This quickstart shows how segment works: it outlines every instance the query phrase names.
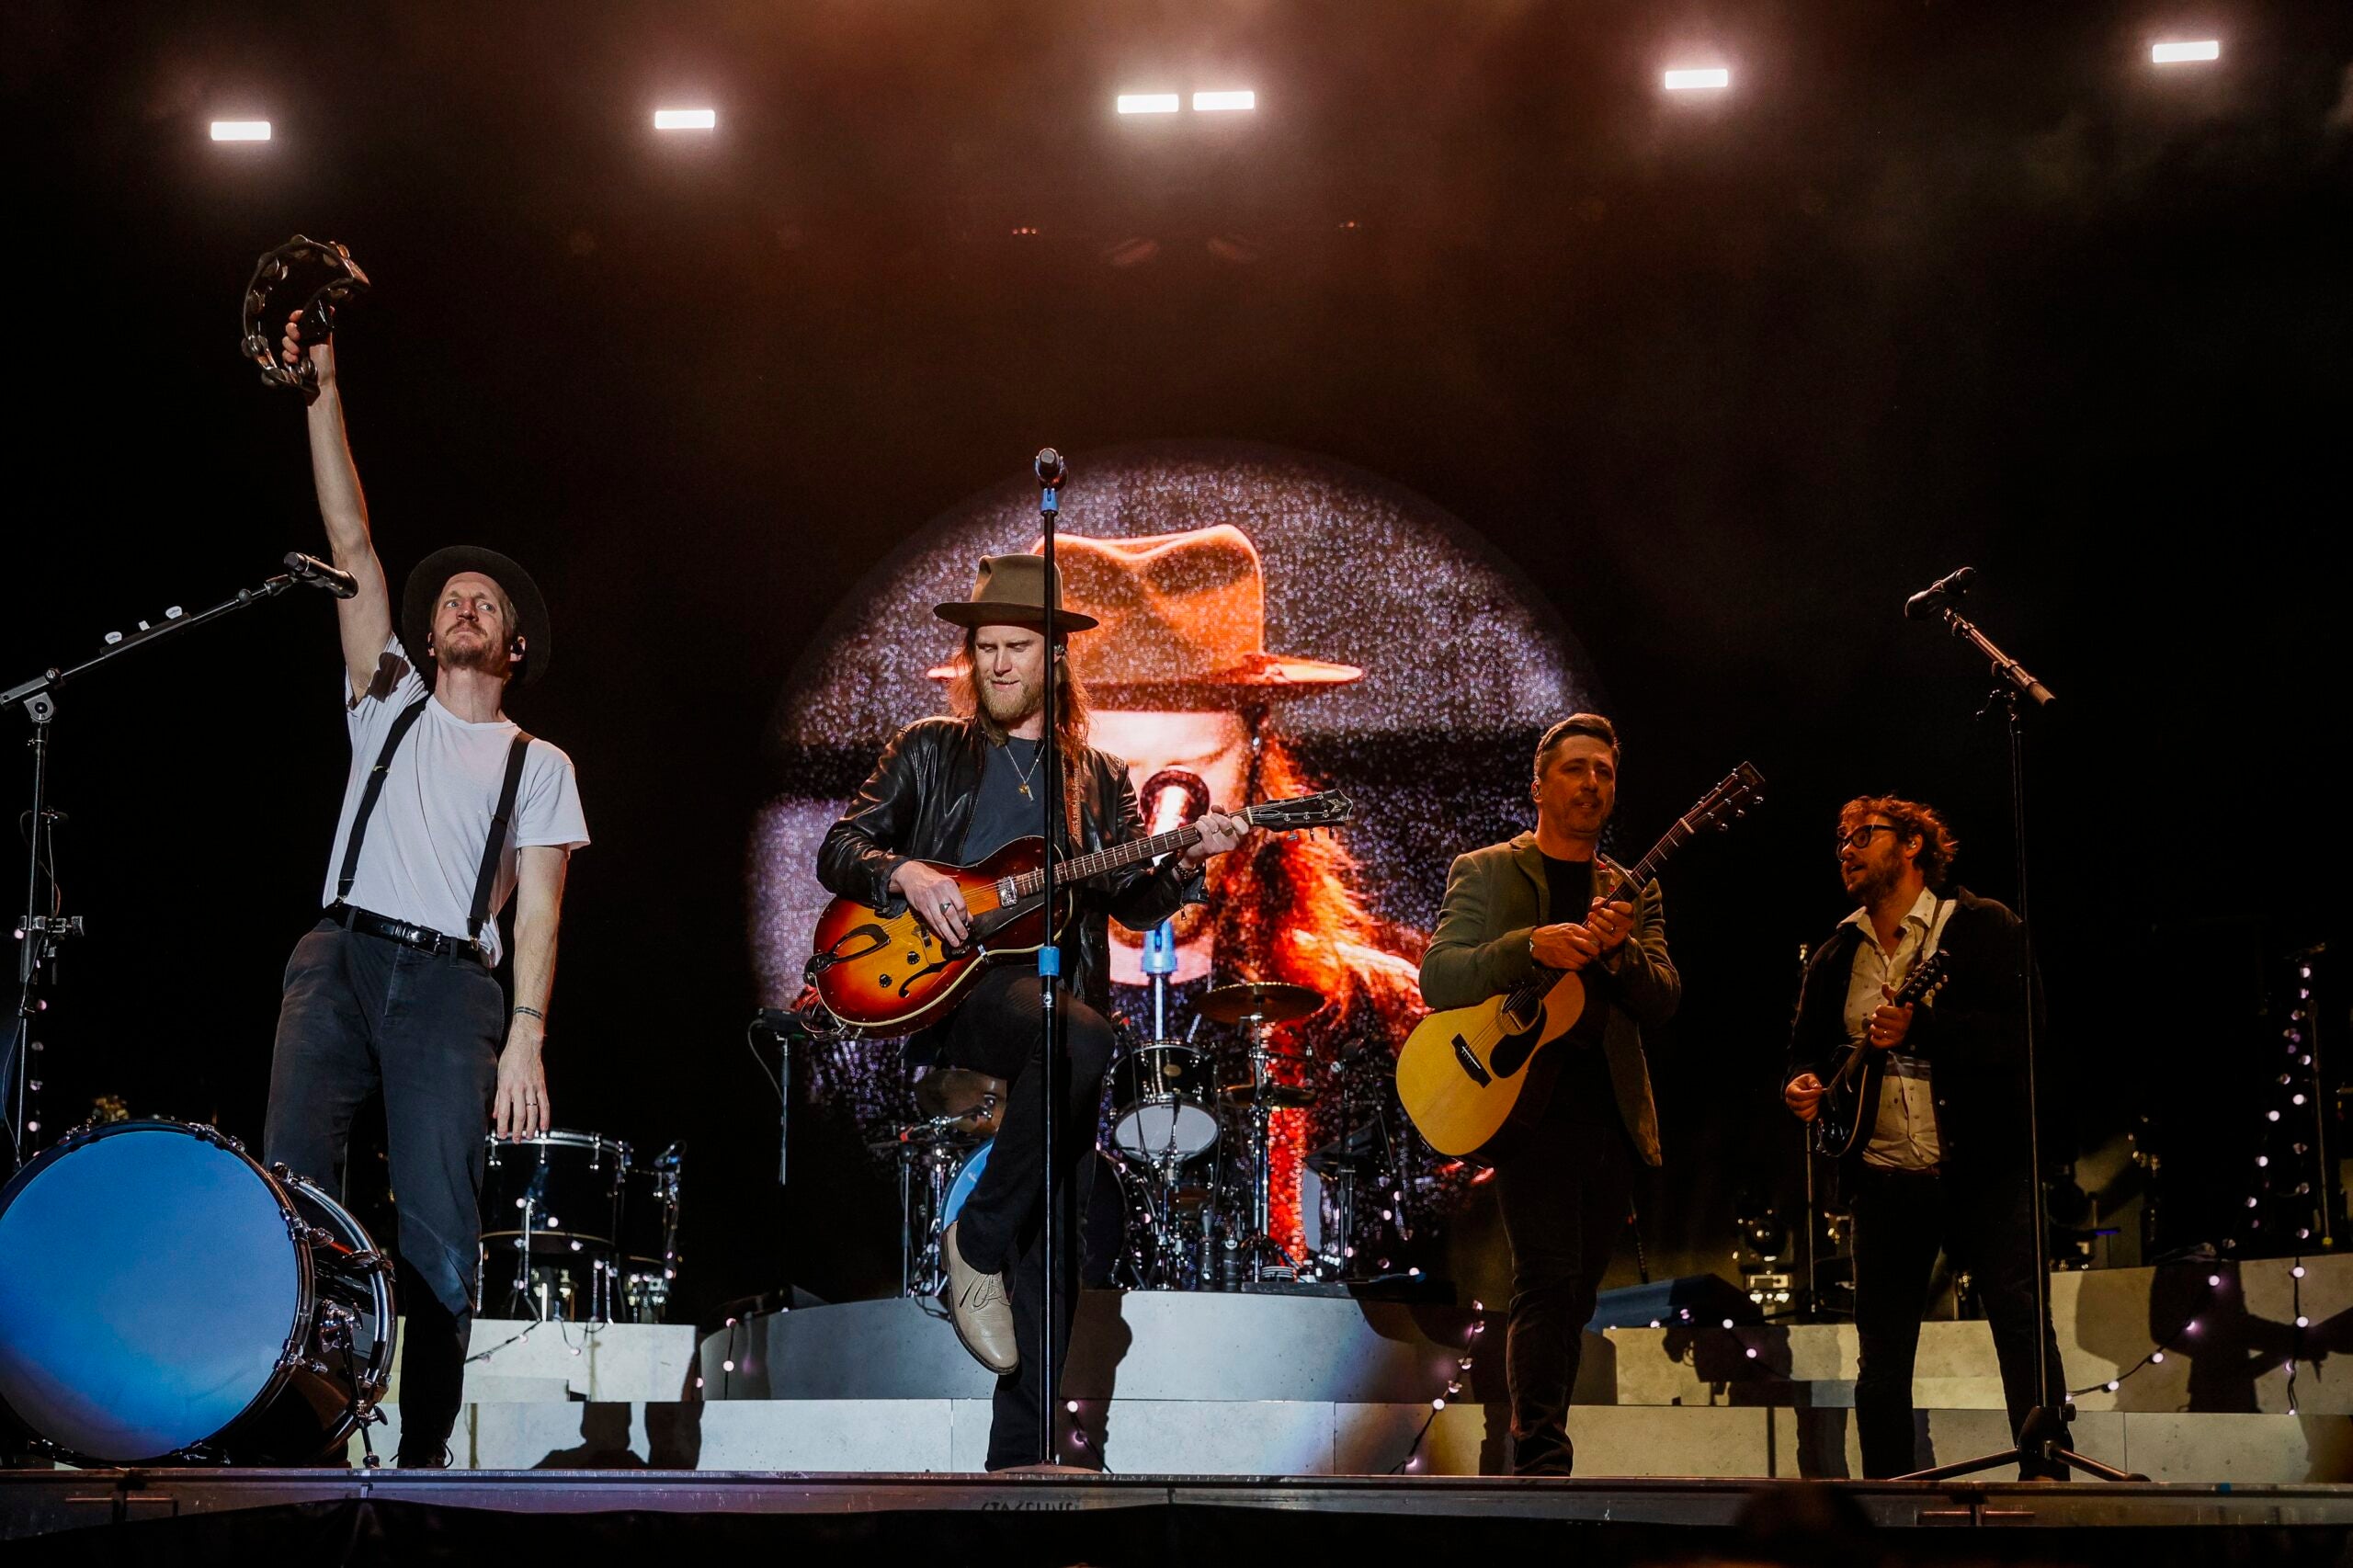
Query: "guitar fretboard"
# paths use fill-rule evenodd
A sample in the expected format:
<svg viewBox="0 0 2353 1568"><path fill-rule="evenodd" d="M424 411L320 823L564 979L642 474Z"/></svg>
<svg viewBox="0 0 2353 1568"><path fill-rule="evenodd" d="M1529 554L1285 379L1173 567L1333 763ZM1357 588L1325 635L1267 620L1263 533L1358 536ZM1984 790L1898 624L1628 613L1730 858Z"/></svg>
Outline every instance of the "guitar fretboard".
<svg viewBox="0 0 2353 1568"><path fill-rule="evenodd" d="M1120 868L1190 847L1203 837L1199 824L1189 824L1155 836L1128 842L1085 856L1056 862L1056 883L1073 884ZM1313 825L1312 822L1287 817L1280 808L1298 803L1286 801L1245 808L1233 813L1252 827L1267 825L1269 821L1279 826ZM1043 869L1022 874L1013 881L1016 900L1041 894L1044 888ZM1322 821L1339 820L1326 816Z"/></svg>

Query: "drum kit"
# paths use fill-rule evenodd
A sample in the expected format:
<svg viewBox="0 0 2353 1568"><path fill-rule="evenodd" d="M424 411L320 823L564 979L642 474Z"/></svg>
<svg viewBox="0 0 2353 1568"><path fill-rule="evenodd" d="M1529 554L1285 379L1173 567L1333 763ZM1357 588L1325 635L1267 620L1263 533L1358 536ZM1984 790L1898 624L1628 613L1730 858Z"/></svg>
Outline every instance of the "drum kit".
<svg viewBox="0 0 2353 1568"><path fill-rule="evenodd" d="M1229 1032L1207 1050L1168 1034L1163 992L1154 996L1158 1038L1126 1043L1105 1074L1109 1116L1095 1153L1093 1193L1081 1195L1090 1280L1144 1290L1222 1290L1370 1278L1379 1267L1362 1244L1383 1232L1404 1234L1398 1208L1359 1205L1356 1193L1369 1178L1388 1193L1393 1159L1382 1108L1386 1073L1355 1074L1362 1049L1325 1061L1278 1043L1275 1030L1321 1011L1325 1000L1307 985L1249 981L1215 987L1199 999L1193 1034L1206 1022ZM920 1119L899 1126L872 1148L896 1157L900 1181L904 1295L923 1297L945 1288L939 1242L984 1172L1006 1101L1006 1082L967 1069L934 1069L914 1085ZM1314 1199L1303 1218L1310 1254L1295 1256L1274 1232L1273 1117L1278 1110L1330 1104L1340 1114L1342 1137L1309 1157L1302 1195Z"/></svg>
<svg viewBox="0 0 2353 1568"><path fill-rule="evenodd" d="M498 1316L595 1323L662 1323L676 1275L682 1149L677 1142L640 1165L628 1142L594 1132L555 1130L532 1138L488 1137L482 1199L482 1253L485 1306L504 1300ZM503 1299L496 1290L502 1274L507 1282Z"/></svg>

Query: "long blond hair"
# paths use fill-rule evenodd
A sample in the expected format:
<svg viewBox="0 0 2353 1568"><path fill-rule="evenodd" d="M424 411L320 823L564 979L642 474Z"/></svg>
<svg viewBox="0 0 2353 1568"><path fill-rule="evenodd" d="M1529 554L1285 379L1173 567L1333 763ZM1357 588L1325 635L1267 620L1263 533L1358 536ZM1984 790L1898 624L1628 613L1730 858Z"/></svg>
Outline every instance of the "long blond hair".
<svg viewBox="0 0 2353 1568"><path fill-rule="evenodd" d="M1073 845L1078 844L1082 769L1080 766L1091 730L1091 707L1084 684L1072 662L1063 656L1066 638L1058 633L1052 653L1057 664L1054 683L1056 703L1055 739L1063 774L1063 791L1066 828ZM979 691L975 643L978 628L967 628L950 666L953 672L945 684L950 713L973 722L993 744L1003 744L1010 736L1006 728L990 715Z"/></svg>

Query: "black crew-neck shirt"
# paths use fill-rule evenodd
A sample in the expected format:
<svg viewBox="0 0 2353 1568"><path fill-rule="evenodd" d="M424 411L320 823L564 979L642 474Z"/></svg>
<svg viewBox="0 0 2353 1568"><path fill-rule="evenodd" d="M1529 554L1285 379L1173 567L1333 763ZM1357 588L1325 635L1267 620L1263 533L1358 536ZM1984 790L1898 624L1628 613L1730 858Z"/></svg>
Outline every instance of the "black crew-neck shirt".
<svg viewBox="0 0 2353 1568"><path fill-rule="evenodd" d="M981 781L959 854L960 864L972 865L1018 838L1040 836L1043 826L1042 805L1045 794L1040 741L1008 737L1001 744L992 744L985 753ZM1019 790L1026 778L1030 792L1026 798Z"/></svg>
<svg viewBox="0 0 2353 1568"><path fill-rule="evenodd" d="M1616 1127L1621 1124L1603 1042L1606 1025L1608 979L1597 962L1579 973L1586 983L1585 1010L1565 1036L1544 1048L1549 1052L1564 1053L1554 1087L1555 1111L1570 1121ZM1545 855L1544 859L1551 924L1583 924L1593 898L1595 863L1591 860L1563 860Z"/></svg>

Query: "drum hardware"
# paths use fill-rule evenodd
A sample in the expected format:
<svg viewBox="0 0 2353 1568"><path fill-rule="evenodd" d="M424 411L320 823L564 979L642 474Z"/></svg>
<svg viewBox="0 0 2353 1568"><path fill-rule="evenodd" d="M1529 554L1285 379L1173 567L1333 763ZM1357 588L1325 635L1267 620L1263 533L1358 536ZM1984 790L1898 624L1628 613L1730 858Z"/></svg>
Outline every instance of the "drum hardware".
<svg viewBox="0 0 2353 1568"><path fill-rule="evenodd" d="M1271 1031L1278 1024L1303 1019L1323 1008L1323 998L1309 987L1280 983L1246 982L1214 989L1202 998L1201 1016L1242 1028L1249 1071L1248 1081L1222 1085L1222 1097L1243 1111L1248 1202L1245 1223L1225 1232L1222 1242L1229 1274L1256 1284L1296 1281L1304 1267L1271 1232L1271 1119L1275 1109L1305 1107L1321 1096L1318 1089L1279 1082L1270 1071L1277 1061L1312 1061L1305 1053L1279 1051L1271 1044Z"/></svg>
<svg viewBox="0 0 2353 1568"><path fill-rule="evenodd" d="M915 1096L918 1110L933 1121L952 1120L960 1132L972 1139L987 1140L997 1132L1006 1089L1006 1080L964 1068L946 1068L931 1070L915 1083Z"/></svg>

